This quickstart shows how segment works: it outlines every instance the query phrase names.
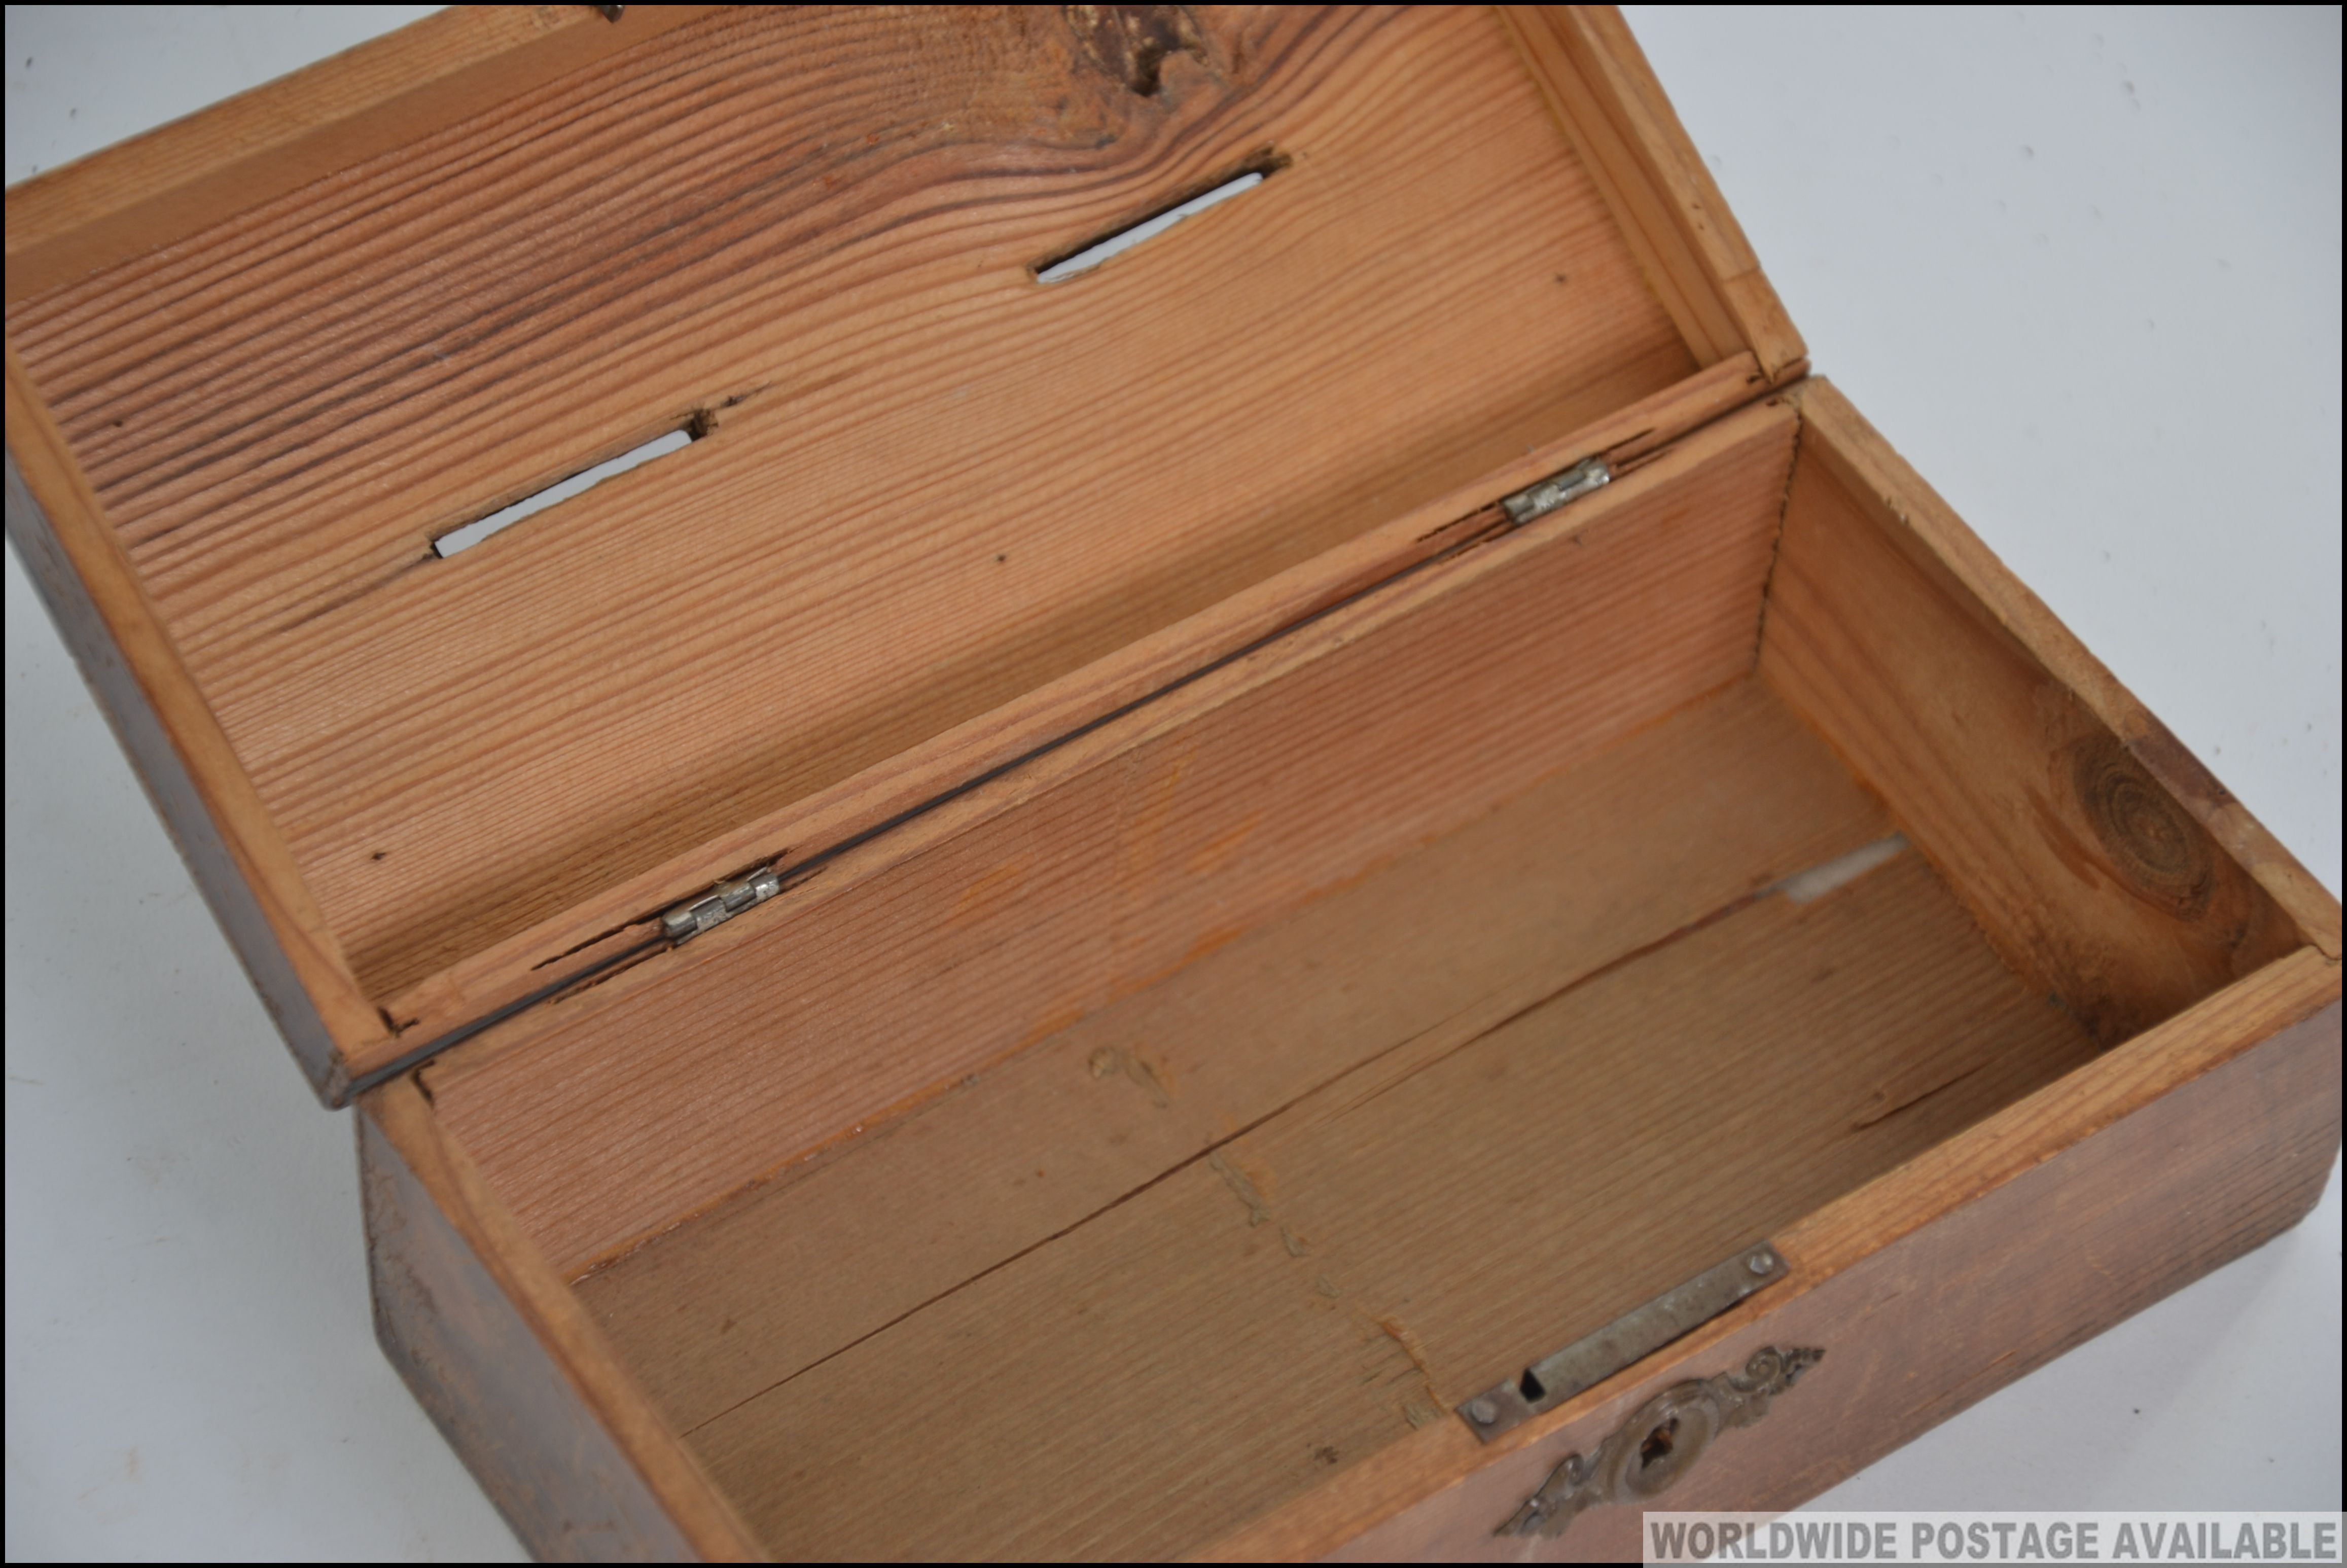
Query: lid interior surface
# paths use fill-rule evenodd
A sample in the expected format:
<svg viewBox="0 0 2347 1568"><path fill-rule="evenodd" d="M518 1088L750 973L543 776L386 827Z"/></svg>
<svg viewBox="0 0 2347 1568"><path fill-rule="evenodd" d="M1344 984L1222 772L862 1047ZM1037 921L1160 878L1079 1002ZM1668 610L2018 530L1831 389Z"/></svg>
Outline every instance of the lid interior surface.
<svg viewBox="0 0 2347 1568"><path fill-rule="evenodd" d="M7 330L369 996L384 997L722 833L846 778L1430 500L1697 369L1498 22L1484 8L1076 7L882 11L765 8L699 19L167 246L12 304ZM650 438L686 429L698 438L442 559L434 539ZM1036 270L1249 170L1261 184L1065 282L1040 283Z"/></svg>

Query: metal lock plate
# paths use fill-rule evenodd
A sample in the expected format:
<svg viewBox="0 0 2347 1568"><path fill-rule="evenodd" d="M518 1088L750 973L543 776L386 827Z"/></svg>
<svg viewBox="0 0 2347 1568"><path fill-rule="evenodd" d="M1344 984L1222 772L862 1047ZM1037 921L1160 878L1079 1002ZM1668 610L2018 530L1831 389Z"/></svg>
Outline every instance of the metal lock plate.
<svg viewBox="0 0 2347 1568"><path fill-rule="evenodd" d="M1788 1266L1774 1245L1765 1243L1748 1247L1556 1352L1528 1366L1518 1378L1501 1383L1460 1405L1459 1414L1477 1438L1487 1441L1594 1385L1682 1336L1786 1275Z"/></svg>

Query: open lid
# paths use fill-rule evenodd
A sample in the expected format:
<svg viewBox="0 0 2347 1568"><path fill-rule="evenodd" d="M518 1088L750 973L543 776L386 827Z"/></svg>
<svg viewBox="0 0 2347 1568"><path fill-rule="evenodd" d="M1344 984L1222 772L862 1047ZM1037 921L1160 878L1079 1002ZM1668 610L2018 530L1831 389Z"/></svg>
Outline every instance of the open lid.
<svg viewBox="0 0 2347 1568"><path fill-rule="evenodd" d="M1616 16L1542 9L1073 6L1000 8L575 7L450 12L7 193L12 517L63 620L87 611L137 678L108 704L194 862L205 853L156 774L179 767L244 894L206 886L266 994L276 961L299 994L270 998L325 1093L500 1006L727 868L793 856L1136 695L1132 673L1086 688L1080 672L1721 361L1748 354L1764 380L1801 353ZM243 896L283 952L257 957L223 903ZM151 709L170 754L143 755L122 702ZM584 490L571 481L621 456L638 464Z"/></svg>

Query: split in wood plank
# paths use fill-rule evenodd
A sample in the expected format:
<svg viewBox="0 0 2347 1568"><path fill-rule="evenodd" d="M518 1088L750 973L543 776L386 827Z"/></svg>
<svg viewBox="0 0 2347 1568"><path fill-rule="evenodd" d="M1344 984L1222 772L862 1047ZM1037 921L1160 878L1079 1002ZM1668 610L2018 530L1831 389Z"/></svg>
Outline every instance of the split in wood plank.
<svg viewBox="0 0 2347 1568"><path fill-rule="evenodd" d="M1810 906L1770 897L1598 974L1471 1039L1430 1030L1047 1242L721 1414L687 1437L773 1551L787 1555L979 1553L1076 1557L1177 1551L1313 1488L1339 1468L1440 1419L1449 1406L1751 1240L1785 1225L2091 1057L2093 1042L2004 968L1927 866L1908 856ZM1184 1021L1219 1034L1207 995ZM1905 1084L1901 1109L1883 1114L1886 1074ZM921 1508L901 1506L906 1475L921 1476Z"/></svg>

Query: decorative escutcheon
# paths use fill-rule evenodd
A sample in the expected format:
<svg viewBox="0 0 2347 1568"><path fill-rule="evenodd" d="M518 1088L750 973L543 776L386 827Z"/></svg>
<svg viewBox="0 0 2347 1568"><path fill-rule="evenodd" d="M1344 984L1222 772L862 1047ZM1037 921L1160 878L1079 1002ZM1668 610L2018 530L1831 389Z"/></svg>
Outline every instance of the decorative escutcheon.
<svg viewBox="0 0 2347 1568"><path fill-rule="evenodd" d="M1723 1428L1751 1426L1768 1412L1774 1397L1789 1389L1801 1375L1823 1358L1823 1349L1768 1348L1754 1352L1741 1374L1727 1373L1674 1385L1643 1405L1590 1456L1570 1454L1515 1512L1493 1531L1495 1535L1556 1536L1583 1510L1605 1503L1642 1503L1666 1491L1686 1473Z"/></svg>

